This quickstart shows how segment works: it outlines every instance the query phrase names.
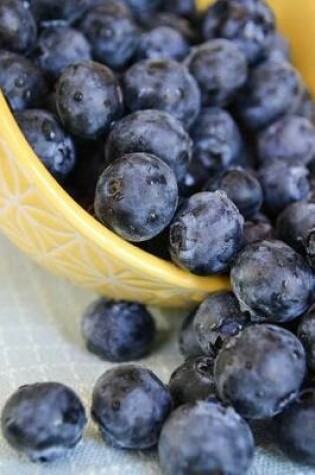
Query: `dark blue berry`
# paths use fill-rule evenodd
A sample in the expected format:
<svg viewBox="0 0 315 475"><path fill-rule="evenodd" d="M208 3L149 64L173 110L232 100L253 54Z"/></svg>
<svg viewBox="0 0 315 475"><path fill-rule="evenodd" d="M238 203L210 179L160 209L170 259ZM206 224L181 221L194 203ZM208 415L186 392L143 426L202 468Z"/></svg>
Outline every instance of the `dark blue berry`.
<svg viewBox="0 0 315 475"><path fill-rule="evenodd" d="M164 9L167 11L179 16L187 17L188 18L192 18L195 16L196 12L196 4L195 0L174 0L170 1L165 1Z"/></svg>
<svg viewBox="0 0 315 475"><path fill-rule="evenodd" d="M254 175L254 174L240 168L230 168L216 175L209 180L204 187L204 191L215 191L219 190L224 191L237 207L246 220L258 212L263 202L263 193L260 184Z"/></svg>
<svg viewBox="0 0 315 475"><path fill-rule="evenodd" d="M30 0L30 8L37 21L44 24L48 22L60 21L64 21L72 23L80 19L85 12L94 7L103 3L104 3L104 0ZM113 2L122 4L123 0L106 0L106 3Z"/></svg>
<svg viewBox="0 0 315 475"><path fill-rule="evenodd" d="M253 321L262 322L268 321L277 323L290 321L304 313L311 304L314 298L313 289L314 282L312 272L305 259L281 241L266 240L249 245L240 253L231 272L231 280L233 289L240 303L242 310L249 312Z"/></svg>
<svg viewBox="0 0 315 475"><path fill-rule="evenodd" d="M76 155L74 145L72 139L63 129L55 116L50 113L43 110L34 109L21 112L16 114L16 119L25 137L36 154L41 160L50 173L59 181L63 181L68 176L75 166L76 160Z"/></svg>
<svg viewBox="0 0 315 475"><path fill-rule="evenodd" d="M192 156L192 142L189 136L183 128L181 123L172 116L162 111L154 110L142 110L129 115L115 124L107 139L105 147L105 152L106 160L108 164L127 153L140 152L146 152L155 155L168 164L175 174L177 179L181 180L185 175Z"/></svg>
<svg viewBox="0 0 315 475"><path fill-rule="evenodd" d="M156 331L153 318L147 311L143 305L135 303L130 303L122 301L115 301L103 299L99 299L90 306L85 313L82 322L82 333L88 349L105 360L116 362L123 362L141 358L146 355L151 350Z"/></svg>
<svg viewBox="0 0 315 475"><path fill-rule="evenodd" d="M155 14L159 9L162 5L164 0L125 0L125 1L130 8L134 15L140 20L144 19L151 16L154 16Z"/></svg>
<svg viewBox="0 0 315 475"><path fill-rule="evenodd" d="M241 117L248 128L257 129L265 127L286 115L295 111L300 103L303 90L303 84L300 75L292 65L285 61L277 61L269 60L262 63L252 70L249 76L249 80L243 90L238 102L238 110Z"/></svg>
<svg viewBox="0 0 315 475"><path fill-rule="evenodd" d="M298 327L297 334L303 344L306 351L308 365L311 370L315 371L315 306L312 306L308 312L301 319Z"/></svg>
<svg viewBox="0 0 315 475"><path fill-rule="evenodd" d="M271 417L280 412L296 397L306 373L306 361L304 349L299 340L289 331L274 325L261 324L263 325L252 325L246 328L229 342L220 352L215 362L215 380L218 393L222 400L232 405L239 414L248 419L262 419Z"/></svg>
<svg viewBox="0 0 315 475"><path fill-rule="evenodd" d="M283 452L290 458L295 461L315 466L315 434L314 430L315 422L315 389L306 389L301 392L293 403L283 412L275 418L275 440L280 446Z"/></svg>
<svg viewBox="0 0 315 475"><path fill-rule="evenodd" d="M310 93L307 89L305 89L300 103L295 113L299 116L303 117L309 120L314 124L315 122L315 102Z"/></svg>
<svg viewBox="0 0 315 475"><path fill-rule="evenodd" d="M121 117L123 110L123 99L121 90L117 81L110 69L103 65L93 62L82 62L67 67L59 79L56 91L56 97L57 109L61 120L64 125L72 134L81 138L93 139L106 133L114 121Z"/></svg>
<svg viewBox="0 0 315 475"><path fill-rule="evenodd" d="M37 106L47 91L47 87L42 72L26 58L17 54L5 51L0 51L0 87L10 106L13 111L18 111Z"/></svg>
<svg viewBox="0 0 315 475"><path fill-rule="evenodd" d="M69 4L69 0L65 0L58 2L54 0L29 0L29 6L32 13L38 22L46 21L59 20L63 20L65 16L65 5Z"/></svg>
<svg viewBox="0 0 315 475"><path fill-rule="evenodd" d="M277 232L280 238L286 242L300 253L305 255L307 252L309 240L312 232L315 228L315 203L299 202L287 207L279 216L277 220Z"/></svg>
<svg viewBox="0 0 315 475"><path fill-rule="evenodd" d="M181 267L200 275L209 275L213 273L221 273L227 271L243 244L243 218L236 207L224 192L202 192L190 197L179 210L170 227L170 250L173 261Z"/></svg>
<svg viewBox="0 0 315 475"><path fill-rule="evenodd" d="M165 424L161 433L158 449L160 462L165 475L214 475L218 474L239 475L244 475L250 467L254 454L254 443L252 434L246 422L231 408L227 408L218 403L212 402L199 402L194 405L187 404L175 410Z"/></svg>
<svg viewBox="0 0 315 475"><path fill-rule="evenodd" d="M315 156L308 164L307 166L311 176L312 181L314 181L315 175Z"/></svg>
<svg viewBox="0 0 315 475"><path fill-rule="evenodd" d="M161 160L153 155L142 153L134 153L125 155L115 161L105 169L98 182L95 197L95 211L98 218L118 234L127 240L137 242L149 240L165 229L170 222L176 210L178 195L177 185L175 176L171 169Z"/></svg>
<svg viewBox="0 0 315 475"><path fill-rule="evenodd" d="M80 24L80 28L87 37L91 44L94 59L109 66L114 69L121 69L128 65L136 51L139 39L139 30L130 14L123 5L113 2L105 3L88 11Z"/></svg>
<svg viewBox="0 0 315 475"><path fill-rule="evenodd" d="M204 16L202 24L202 31L204 40L211 40L218 37L218 33L220 25L221 25L222 21L227 14L227 5L228 5L226 0L218 0L210 4Z"/></svg>
<svg viewBox="0 0 315 475"><path fill-rule="evenodd" d="M82 61L87 61L91 59L91 48L86 38L79 31L64 25L51 26L51 25L43 29L39 37L37 45L36 57L37 63L50 79L55 80L60 76L67 66Z"/></svg>
<svg viewBox="0 0 315 475"><path fill-rule="evenodd" d="M169 59L162 59L158 60L145 60L135 64L125 73L123 81L126 104L130 111L146 109L157 109L169 113L182 122L187 129L192 125L200 111L200 92L194 79L183 65Z"/></svg>
<svg viewBox="0 0 315 475"><path fill-rule="evenodd" d="M233 42L223 39L216 39L193 48L185 63L190 72L197 82L201 91L202 105L206 107L209 106L224 106L232 100L237 92L246 82L248 72L246 58Z"/></svg>
<svg viewBox="0 0 315 475"><path fill-rule="evenodd" d="M178 342L179 344L179 348L182 354L186 357L195 357L203 355L203 352L199 343L194 326L194 319L196 314L196 310L192 310L187 316L184 320L181 327L179 334Z"/></svg>
<svg viewBox="0 0 315 475"><path fill-rule="evenodd" d="M217 399L213 372L214 366L214 358L209 356L200 356L196 358L192 357L188 358L185 362L172 373L169 383L169 389L175 406L179 406L188 403L194 403L198 401L205 400L209 401Z"/></svg>
<svg viewBox="0 0 315 475"><path fill-rule="evenodd" d="M196 310L193 324L200 345L204 353L208 355L216 355L223 346L234 336L244 329L248 322L248 317L241 312L239 304L236 298L232 292L222 291L210 295Z"/></svg>
<svg viewBox="0 0 315 475"><path fill-rule="evenodd" d="M180 17L172 13L166 12L160 12L146 19L144 23L145 28L150 30L157 27L164 26L174 29L180 33L190 43L195 43L199 41L199 34L194 27L194 25L187 19L183 17Z"/></svg>
<svg viewBox="0 0 315 475"><path fill-rule="evenodd" d="M227 38L235 43L245 55L248 61L252 64L263 58L272 41L273 34L275 30L275 20L274 13L264 0L226 0L226 9L217 33L219 37Z"/></svg>
<svg viewBox="0 0 315 475"><path fill-rule="evenodd" d="M279 32L275 32L270 38L268 48L266 52L266 58L274 60L282 60L291 61L291 48L289 43L287 39L281 34Z"/></svg>
<svg viewBox="0 0 315 475"><path fill-rule="evenodd" d="M148 32L143 33L140 38L137 51L137 57L140 59L153 59L168 58L179 61L183 60L187 55L189 51L189 46L188 42L180 32L173 28L166 26L159 26Z"/></svg>
<svg viewBox="0 0 315 475"><path fill-rule="evenodd" d="M148 449L156 445L163 424L172 409L172 401L169 391L157 377L149 370L143 367L135 365L121 365L105 372L97 382L94 388L92 399L92 417L99 427L102 436L106 442L118 448L138 450Z"/></svg>
<svg viewBox="0 0 315 475"><path fill-rule="evenodd" d="M275 238L276 233L269 219L264 215L258 212L258 214L250 218L250 220L245 221L244 226L244 240L246 245L252 244L252 243L269 239Z"/></svg>
<svg viewBox="0 0 315 475"><path fill-rule="evenodd" d="M282 161L274 161L261 168L258 175L264 194L264 203L265 207L271 215L277 215L290 204L296 202L306 199L310 190L310 186L308 177L309 173L306 167L297 163L289 163Z"/></svg>
<svg viewBox="0 0 315 475"><path fill-rule="evenodd" d="M206 108L201 110L201 112L191 130L191 136L193 140L194 154L194 161L199 162L206 170L212 174L221 170L225 169L238 162L242 149L242 140L240 132L237 125L232 117L228 112L218 108Z"/></svg>
<svg viewBox="0 0 315 475"><path fill-rule="evenodd" d="M1 420L2 433L9 444L18 451L25 453L32 461L37 462L51 461L65 454L76 446L81 440L83 431L87 421L84 408L78 396L68 387L58 383L38 383L20 387L7 401L2 411Z"/></svg>
<svg viewBox="0 0 315 475"><path fill-rule="evenodd" d="M205 183L209 175L208 171L199 161L194 158L189 164L188 167L187 172L183 178L179 183L179 192L182 197L187 198L200 191Z"/></svg>
<svg viewBox="0 0 315 475"><path fill-rule="evenodd" d="M27 53L32 50L35 44L37 35L37 30L36 23L32 14L30 11L21 0L1 0L0 7L0 48L6 49L18 53Z"/></svg>
<svg viewBox="0 0 315 475"><path fill-rule="evenodd" d="M294 115L283 118L273 124L261 133L258 138L258 151L260 162L266 164L275 160L285 160L297 165L307 165L315 156L315 127L308 119Z"/></svg>
<svg viewBox="0 0 315 475"><path fill-rule="evenodd" d="M315 228L313 228L308 235L306 239L306 252L308 261L312 268L315 269Z"/></svg>

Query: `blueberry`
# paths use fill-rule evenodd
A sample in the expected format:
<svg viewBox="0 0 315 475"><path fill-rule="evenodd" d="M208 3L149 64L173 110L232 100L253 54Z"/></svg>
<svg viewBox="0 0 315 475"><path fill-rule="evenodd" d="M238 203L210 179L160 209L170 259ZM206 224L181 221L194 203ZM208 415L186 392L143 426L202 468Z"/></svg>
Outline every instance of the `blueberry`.
<svg viewBox="0 0 315 475"><path fill-rule="evenodd" d="M218 0L210 4L204 16L202 24L202 31L204 40L211 40L218 37L219 28L223 20L227 15L227 10L228 4L226 0Z"/></svg>
<svg viewBox="0 0 315 475"><path fill-rule="evenodd" d="M105 360L116 362L121 362L133 360L141 358L146 355L150 351L156 332L153 318L141 304L101 299L99 299L89 306L82 320L82 333L88 349Z"/></svg>
<svg viewBox="0 0 315 475"><path fill-rule="evenodd" d="M165 3L165 7L164 5L165 10L172 13L176 15L185 17L192 18L195 16L196 12L196 5L195 0L172 0L171 2L167 1Z"/></svg>
<svg viewBox="0 0 315 475"><path fill-rule="evenodd" d="M74 168L76 160L75 148L71 138L62 128L55 116L50 113L43 110L35 109L21 112L16 114L16 119L25 137L34 151L52 175L59 181L63 181Z"/></svg>
<svg viewBox="0 0 315 475"><path fill-rule="evenodd" d="M105 169L98 182L95 197L95 211L98 218L123 238L130 241L137 242L148 240L155 236L168 226L176 210L178 193L175 175L169 167L161 160L153 155L142 153L134 153L122 156Z"/></svg>
<svg viewBox="0 0 315 475"><path fill-rule="evenodd" d="M248 61L252 64L262 59L272 40L275 29L275 20L274 13L264 0L227 0L226 14L223 18L223 20L219 27L218 36L231 40L245 55Z"/></svg>
<svg viewBox="0 0 315 475"><path fill-rule="evenodd" d="M42 462L51 461L65 454L76 446L81 440L83 431L87 421L84 408L78 396L69 388L60 383L38 383L20 387L7 401L2 411L1 420L2 433L7 442L16 450L25 453L33 462Z"/></svg>
<svg viewBox="0 0 315 475"><path fill-rule="evenodd" d="M258 212L263 202L263 196L262 189L259 182L255 177L254 174L240 168L230 168L217 174L208 181L204 187L204 191L215 191L220 190L224 191L237 207L242 215L246 218L249 218Z"/></svg>
<svg viewBox="0 0 315 475"><path fill-rule="evenodd" d="M237 47L233 42L223 39L215 39L193 48L191 53L186 60L185 63L193 77L196 79L201 91L202 105L206 107L209 106L225 106L234 98L236 93L246 82L248 73L246 59L242 52Z"/></svg>
<svg viewBox="0 0 315 475"><path fill-rule="evenodd" d="M57 109L61 120L65 127L74 135L89 139L93 139L106 133L109 129L114 120L119 119L123 112L123 103L122 92L116 79L110 69L103 65L93 62L82 62L67 67L57 82L56 97Z"/></svg>
<svg viewBox="0 0 315 475"><path fill-rule="evenodd" d="M308 164L307 166L311 176L312 181L314 181L315 175L315 156Z"/></svg>
<svg viewBox="0 0 315 475"><path fill-rule="evenodd" d="M158 449L161 466L166 475L214 475L218 474L239 475L244 475L250 467L254 453L254 443L252 434L246 422L231 408L227 408L215 402L199 402L194 405L184 405L174 411L164 426L160 437Z"/></svg>
<svg viewBox="0 0 315 475"><path fill-rule="evenodd" d="M199 343L194 326L194 319L196 314L196 310L192 310L187 316L184 320L181 327L179 334L179 348L182 354L186 357L195 357L203 355L203 352Z"/></svg>
<svg viewBox="0 0 315 475"><path fill-rule="evenodd" d="M143 367L129 364L131 365L121 365L105 372L99 379L94 388L92 399L92 417L99 427L102 436L106 442L118 448L140 450L151 448L156 445L162 425L172 409L172 401L169 391L157 377L149 370Z"/></svg>
<svg viewBox="0 0 315 475"><path fill-rule="evenodd" d="M315 389L308 389L301 392L293 403L283 413L276 417L275 422L275 438L285 454L293 460L315 466L315 435L314 431L315 421Z"/></svg>
<svg viewBox="0 0 315 475"><path fill-rule="evenodd" d="M47 91L46 83L40 70L26 58L17 54L1 50L0 53L0 87L10 106L13 111L20 111L27 108L36 107Z"/></svg>
<svg viewBox="0 0 315 475"><path fill-rule="evenodd" d="M58 21L64 21L72 23L80 19L86 11L105 2L102 0L30 0L30 7L33 14L39 23L44 23ZM106 0L106 3L112 2L119 3L123 2L123 0Z"/></svg>
<svg viewBox="0 0 315 475"><path fill-rule="evenodd" d="M289 43L287 39L283 35L276 31L270 38L270 39L266 55L269 59L276 60L282 60L291 61L291 48Z"/></svg>
<svg viewBox="0 0 315 475"><path fill-rule="evenodd" d="M30 11L25 6L23 2L19 0L1 0L0 9L0 48L6 49L18 53L26 53L32 50L35 44L37 35L37 29L35 20Z"/></svg>
<svg viewBox="0 0 315 475"><path fill-rule="evenodd" d="M194 160L198 162L211 173L225 169L237 162L241 154L242 146L242 140L240 132L237 125L232 117L228 112L218 108L206 108L201 111L191 131L191 136L193 140L194 152Z"/></svg>
<svg viewBox="0 0 315 475"><path fill-rule="evenodd" d="M287 207L279 216L277 220L277 232L280 238L282 239L299 252L304 255L307 253L309 240L312 232L315 227L315 203L299 202Z"/></svg>
<svg viewBox="0 0 315 475"><path fill-rule="evenodd" d="M139 31L133 19L123 5L109 2L89 10L80 25L80 28L87 37L91 44L94 59L109 66L114 69L121 69L128 65L135 53L137 48L139 37Z"/></svg>
<svg viewBox="0 0 315 475"><path fill-rule="evenodd" d="M130 111L134 111L144 109L157 109L169 113L182 122L186 128L190 127L195 120L200 110L200 92L194 79L189 73L185 67L175 61L168 59L152 60L148 59L135 64L126 72L123 79L126 104Z"/></svg>
<svg viewBox="0 0 315 475"><path fill-rule="evenodd" d="M214 273L226 272L243 244L243 219L236 207L224 192L204 192L193 195L179 210L170 227L170 250L173 261L181 267L200 275L208 275Z"/></svg>
<svg viewBox="0 0 315 475"><path fill-rule="evenodd" d="M231 280L233 289L240 303L242 310L249 312L253 321L258 322L268 321L278 323L290 321L304 313L311 304L314 298L313 291L314 282L312 272L305 259L281 241L266 240L248 245L239 255L231 272Z"/></svg>
<svg viewBox="0 0 315 475"><path fill-rule="evenodd" d="M61 2L56 2L56 0L30 0L30 9L32 13L38 22L44 21L49 20L47 21L54 20L60 20L65 18L65 11L66 5L70 3L71 0L64 0Z"/></svg>
<svg viewBox="0 0 315 475"><path fill-rule="evenodd" d="M187 172L183 178L179 183L179 192L182 197L187 198L200 191L205 183L209 175L208 172L198 160L193 159L188 166Z"/></svg>
<svg viewBox="0 0 315 475"><path fill-rule="evenodd" d="M304 349L299 340L289 331L274 325L262 324L255 324L247 327L229 342L221 351L216 359L214 372L217 390L220 397L227 403L232 405L239 414L248 419L260 419L269 418L282 411L296 396L306 373L306 361Z"/></svg>
<svg viewBox="0 0 315 475"><path fill-rule="evenodd" d="M258 144L258 152L261 164L265 164L275 160L286 160L298 165L307 165L311 159L315 157L315 127L308 119L294 115L286 117L274 123L259 135Z"/></svg>
<svg viewBox="0 0 315 475"><path fill-rule="evenodd" d="M127 153L140 152L146 152L155 155L168 164L175 174L177 179L180 180L184 177L192 156L192 142L189 136L183 128L180 122L170 115L162 111L154 110L146 110L136 112L127 116L123 119L115 124L108 137L106 142L105 149L106 160L108 164Z"/></svg>
<svg viewBox="0 0 315 475"><path fill-rule="evenodd" d="M308 235L306 241L306 250L308 261L312 268L315 269L315 228L313 228Z"/></svg>
<svg viewBox="0 0 315 475"><path fill-rule="evenodd" d="M298 328L297 334L303 344L306 351L308 365L311 370L315 371L315 306L312 306L308 312L301 319Z"/></svg>
<svg viewBox="0 0 315 475"><path fill-rule="evenodd" d="M155 14L159 9L162 6L163 0L125 0L127 4L130 8L136 17L140 20Z"/></svg>
<svg viewBox="0 0 315 475"><path fill-rule="evenodd" d="M259 213L254 216L250 218L250 220L245 221L244 226L244 240L246 245L252 244L252 243L256 242L275 238L275 231L269 219L264 215Z"/></svg>
<svg viewBox="0 0 315 475"><path fill-rule="evenodd" d="M238 301L232 292L222 291L213 294L203 301L196 311L194 319L194 327L198 341L204 353L208 355L216 355L223 346L234 336L244 329L248 322L247 316L241 312Z"/></svg>
<svg viewBox="0 0 315 475"><path fill-rule="evenodd" d="M209 356L200 356L196 358L192 357L188 358L185 362L172 373L169 383L169 389L175 406L179 406L188 403L194 403L198 401L205 400L209 401L217 398L213 372L214 366L214 358Z"/></svg>
<svg viewBox="0 0 315 475"><path fill-rule="evenodd" d="M143 33L140 38L137 51L137 57L140 59L155 59L168 58L179 61L183 60L187 55L189 51L189 46L188 42L180 32L173 28L166 26L159 26L148 32Z"/></svg>
<svg viewBox="0 0 315 475"><path fill-rule="evenodd" d="M146 19L144 25L147 29L151 29L162 26L166 26L176 30L190 43L195 43L199 41L199 33L195 29L192 23L187 19L168 12L160 12ZM166 2L170 5L173 5L173 2Z"/></svg>
<svg viewBox="0 0 315 475"><path fill-rule="evenodd" d="M303 85L300 75L292 65L285 61L279 61L267 60L259 65L251 71L247 84L244 88L238 102L238 109L239 113L247 127L254 129L262 128L267 126L286 115L295 111L300 103L303 89Z"/></svg>
<svg viewBox="0 0 315 475"><path fill-rule="evenodd" d="M301 101L295 113L299 116L303 117L309 120L314 124L315 122L315 102L312 97L310 93L307 89L305 89L301 99Z"/></svg>
<svg viewBox="0 0 315 475"><path fill-rule="evenodd" d="M310 186L308 178L309 173L306 167L302 165L280 161L275 161L263 167L259 170L259 179L263 189L264 195L264 203L265 207L271 215L277 215L290 204L296 202L306 199L310 190Z"/></svg>
<svg viewBox="0 0 315 475"><path fill-rule="evenodd" d="M41 69L46 73L48 77L54 81L60 76L67 66L80 61L87 61L91 59L91 48L86 38L79 31L67 26L57 25L59 26L50 26L43 29L38 39L36 57L37 62Z"/></svg>

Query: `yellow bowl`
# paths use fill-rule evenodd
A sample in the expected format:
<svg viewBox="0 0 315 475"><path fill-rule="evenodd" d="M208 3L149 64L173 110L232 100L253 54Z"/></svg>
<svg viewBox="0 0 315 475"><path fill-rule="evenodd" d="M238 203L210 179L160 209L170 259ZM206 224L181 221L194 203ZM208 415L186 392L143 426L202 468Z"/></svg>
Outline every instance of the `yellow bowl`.
<svg viewBox="0 0 315 475"><path fill-rule="evenodd" d="M228 278L219 276L206 278L194 276L137 248L121 239L105 228L75 203L50 175L33 152L20 131L3 97L0 92L0 228L17 246L28 254L41 265L58 274L66 277L82 286L113 298L139 301L150 304L173 307L188 307L200 301L209 293L217 290L229 288ZM292 41L294 60L311 90L315 93L315 50L312 45L315 34L315 0L271 0L270 2L277 15L281 31ZM199 7L203 8L212 2L208 0L199 0Z"/></svg>

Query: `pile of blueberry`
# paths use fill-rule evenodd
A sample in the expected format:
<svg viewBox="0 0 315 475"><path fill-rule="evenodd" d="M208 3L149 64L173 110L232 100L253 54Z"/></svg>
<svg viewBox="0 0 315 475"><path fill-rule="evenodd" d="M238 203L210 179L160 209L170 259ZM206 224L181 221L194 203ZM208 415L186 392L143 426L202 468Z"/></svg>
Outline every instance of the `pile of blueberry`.
<svg viewBox="0 0 315 475"><path fill-rule="evenodd" d="M233 292L221 292L210 296L185 319L178 342L186 361L172 375L167 387L151 371L133 363L115 367L104 374L94 388L91 414L106 442L118 448L140 450L158 445L160 464L167 475L243 475L250 466L255 450L250 426L255 419L269 419L274 438L290 458L315 465L315 309L314 276L315 259L315 105L298 71L291 65L289 44L276 30L274 14L263 0L217 0L205 13L198 13L192 0L0 0L0 86L27 140L49 171L77 201L105 225L126 240L193 273L203 275L230 273ZM79 443L86 423L85 409L77 395L69 388L57 383L44 383L21 387L8 401L2 412L2 431L10 444L36 461L50 461ZM152 317L141 304L100 300L87 310L81 330L88 349L107 361L126 363L143 357L151 350L156 331Z"/></svg>
<svg viewBox="0 0 315 475"><path fill-rule="evenodd" d="M245 246L266 239L281 239L306 257L311 267L315 262L315 235L312 214L315 190L315 105L299 73L290 62L290 48L285 39L277 32L274 14L263 0L219 0L202 13L198 12L193 0L30 0L2 0L0 7L0 86L26 138L45 166L73 197L102 223L124 239L195 274L206 275L229 272Z"/></svg>

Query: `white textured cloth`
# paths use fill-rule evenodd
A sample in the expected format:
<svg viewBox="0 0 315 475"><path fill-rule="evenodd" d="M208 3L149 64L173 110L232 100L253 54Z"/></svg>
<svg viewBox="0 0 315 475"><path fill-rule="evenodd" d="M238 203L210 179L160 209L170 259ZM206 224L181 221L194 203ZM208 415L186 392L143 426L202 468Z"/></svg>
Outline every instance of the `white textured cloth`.
<svg viewBox="0 0 315 475"><path fill-rule="evenodd" d="M40 269L11 245L4 237L0 236L0 409L11 393L21 385L42 381L58 381L71 386L80 396L89 412L91 392L96 379L110 366L86 351L80 336L80 321L82 313L89 302L95 297ZM81 444L67 458L59 460L49 465L34 465L12 450L0 436L0 475L162 475L154 453L132 453L111 449L103 443L94 424L90 421ZM152 311L158 320L159 336L154 353L142 362L155 372L166 383L172 371L182 360L176 346L176 332L183 315L175 312L163 312L156 309ZM267 440L263 440L261 446L258 450L250 475L315 475L315 470L290 463Z"/></svg>

